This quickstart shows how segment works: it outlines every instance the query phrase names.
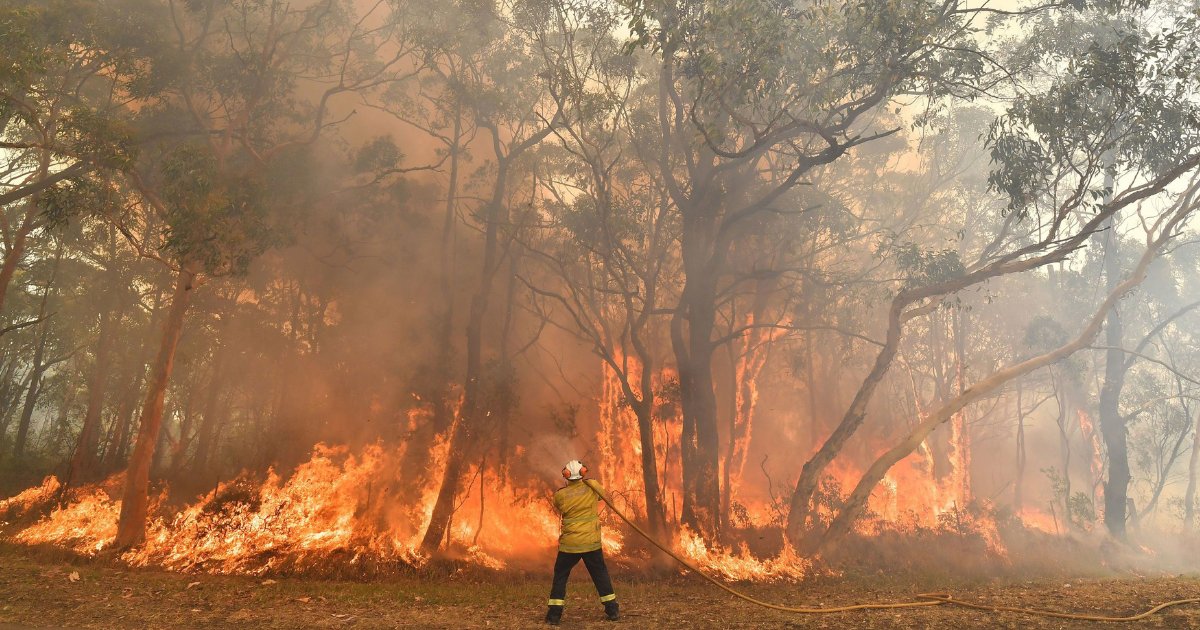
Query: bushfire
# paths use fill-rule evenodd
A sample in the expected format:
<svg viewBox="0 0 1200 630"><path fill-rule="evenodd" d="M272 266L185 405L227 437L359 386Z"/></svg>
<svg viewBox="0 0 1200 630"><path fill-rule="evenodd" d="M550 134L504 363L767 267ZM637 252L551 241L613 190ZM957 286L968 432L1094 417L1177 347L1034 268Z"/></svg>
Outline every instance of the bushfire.
<svg viewBox="0 0 1200 630"><path fill-rule="evenodd" d="M431 516L446 452L444 439L432 448L430 473L419 481L397 478L405 448L372 444L355 452L345 446L317 445L310 459L284 475L272 470L259 478L249 474L219 483L202 495L181 503L164 487L152 502L152 515L144 544L125 550L114 549L121 476L96 484L66 489L55 477L0 503L0 514L13 541L28 545L53 545L87 556L111 552L128 565L160 567L175 571L232 574L377 574L425 565L431 558L421 550L422 535ZM553 554L560 525L548 499L554 487L542 478L518 479L510 466L504 474L482 465L471 468L444 545L451 559L481 569L538 566ZM778 535L781 518L778 500L757 500L749 492L737 496L740 517L731 523L730 545L713 544L678 524L673 508L668 514L669 541L674 549L705 570L730 580L799 580L813 571L812 559L801 556ZM989 553L1002 558L1007 552L989 515L963 510L958 477L937 481L929 449L922 449L896 466L871 498L871 517L859 523L859 535L939 527L983 538ZM599 475L628 512L644 516L645 504L640 495L639 441L635 424L610 387L602 403ZM628 565L649 565L650 547L633 538L612 514L605 514L605 553ZM845 465L833 471L824 485L834 501L862 472ZM665 443L652 445L664 462L661 487L668 496L679 492L669 476L678 450ZM417 502L405 505L399 490L405 483L422 483ZM776 543L748 545L746 540L776 540ZM656 438L672 433L672 427L664 427Z"/></svg>

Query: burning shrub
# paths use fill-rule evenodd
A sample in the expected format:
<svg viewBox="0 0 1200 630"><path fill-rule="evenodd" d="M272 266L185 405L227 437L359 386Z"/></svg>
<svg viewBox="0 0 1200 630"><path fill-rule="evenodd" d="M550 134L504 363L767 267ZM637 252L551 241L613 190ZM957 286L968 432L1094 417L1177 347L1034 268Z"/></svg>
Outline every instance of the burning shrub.
<svg viewBox="0 0 1200 630"><path fill-rule="evenodd" d="M62 487L56 476L47 476L40 485L32 487L8 499L0 500L0 521L6 522L13 522L48 509Z"/></svg>

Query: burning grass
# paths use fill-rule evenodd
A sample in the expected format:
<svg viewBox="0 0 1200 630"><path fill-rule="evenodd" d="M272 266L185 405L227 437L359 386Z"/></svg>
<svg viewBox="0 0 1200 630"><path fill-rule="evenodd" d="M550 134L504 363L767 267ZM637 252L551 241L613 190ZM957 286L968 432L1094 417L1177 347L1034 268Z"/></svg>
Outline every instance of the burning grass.
<svg viewBox="0 0 1200 630"><path fill-rule="evenodd" d="M86 557L104 554L128 565L192 573L370 578L415 573L430 569L430 559L418 548L436 492L431 482L414 494L420 499L407 507L397 496L400 452L373 445L356 454L343 447L317 446L309 460L285 476L271 470L262 478L245 476L225 482L190 502L169 501L165 489L154 502L145 544L128 551L110 550L120 510L120 478L64 492L54 477L1 503L8 538L23 545L56 547ZM820 574L847 570L869 573L880 569L973 575L1066 574L1083 567L1136 566L1136 561L1112 559L1101 540L1083 539L1083 532L1052 533L985 503L973 502L961 509L952 500L945 505L936 485L917 477L901 481L924 492L926 511L917 512L912 494L899 501L896 480L882 485L872 501L872 511L832 554L818 560L799 556L784 540L769 505L738 506L756 518L742 518L727 547L712 546L685 529L677 530L673 547L703 570L733 582L795 582ZM492 471L475 469L456 513L445 556L440 558L436 570L483 572L541 570L555 550L559 522L548 501L549 487L520 487ZM658 571L649 546L605 511L605 551L617 567L641 573ZM822 487L820 519L836 511L843 494L832 478Z"/></svg>

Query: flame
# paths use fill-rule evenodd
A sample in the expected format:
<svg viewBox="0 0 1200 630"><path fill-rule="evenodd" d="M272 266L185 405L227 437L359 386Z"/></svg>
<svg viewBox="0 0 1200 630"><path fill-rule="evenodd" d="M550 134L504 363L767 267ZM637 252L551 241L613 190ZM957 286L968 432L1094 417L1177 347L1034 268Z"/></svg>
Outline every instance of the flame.
<svg viewBox="0 0 1200 630"><path fill-rule="evenodd" d="M1101 439L1093 421L1085 410L1079 409L1077 413L1082 436L1089 447L1090 455L1089 465L1092 479L1093 503L1099 505L1103 503L1103 483L1104 465Z"/></svg>
<svg viewBox="0 0 1200 630"><path fill-rule="evenodd" d="M0 518L16 520L35 510L39 506L44 505L51 501L62 487L57 478L53 476L47 476L40 485L29 488L10 498L0 501Z"/></svg>
<svg viewBox="0 0 1200 630"><path fill-rule="evenodd" d="M386 448L378 443L352 453L349 447L316 445L309 460L286 474L271 469L260 480L247 476L227 481L188 504L168 511L165 492L153 506L145 544L117 556L132 566L155 566L178 571L261 575L280 572L325 572L336 567L382 569L422 565L429 560L420 550L421 537L429 522L449 450L448 431L428 445L428 472L420 482L399 478L405 447ZM550 486L512 479L512 465L499 470L482 462L467 467L446 542L447 552L470 565L500 571L518 560L552 558L560 529L560 518L551 505ZM979 535L992 555L1006 557L1007 552L989 508L970 501L969 448L964 417L951 426L950 475L937 479L933 450L925 443L891 469L869 500L871 517L855 524L860 535L923 530ZM641 443L636 417L615 374L606 367L600 394L597 441L604 485L630 517L645 518L641 451L650 448L656 457L668 524L677 526L676 499L679 494L679 415L655 410L653 444ZM75 489L72 500L14 536L22 544L53 544L90 556L112 546L120 507L111 480L107 486ZM731 580L799 580L811 572L812 564L784 543L768 555L754 555L745 544L733 548L715 547L687 529L675 529L674 548L704 570ZM726 491L736 494L739 529L776 529L781 523L778 498L738 490L742 475L733 473ZM844 456L830 465L817 515L826 521L862 476L862 468ZM61 488L52 476L39 485L0 503L0 516L29 513L32 506L47 505ZM631 558L646 553L646 547L627 549L625 527L604 510L604 551L610 556ZM1042 514L1028 510L1020 516L1044 531L1057 531ZM752 382L737 394L749 413L758 390ZM429 410L417 408L405 420L410 430L422 424ZM637 361L624 359L632 382L640 383ZM668 384L674 373L664 369L655 376L656 388ZM405 483L422 483L417 491L398 496ZM1079 420L1090 440L1098 441L1082 413ZM520 460L525 448L515 445L508 461ZM747 380L762 366L741 365Z"/></svg>
<svg viewBox="0 0 1200 630"><path fill-rule="evenodd" d="M105 548L115 539L121 502L112 500L106 492L100 489L91 489L73 503L56 509L46 518L23 530L14 537L17 542L25 544L52 544L70 549L82 555L94 555Z"/></svg>
<svg viewBox="0 0 1200 630"><path fill-rule="evenodd" d="M743 542L736 554L729 552L715 552L709 549L701 537L682 527L677 545L681 553L704 571L735 581L760 581L799 580L809 574L812 565L808 559L801 557L787 544L776 557L763 560L753 557Z"/></svg>

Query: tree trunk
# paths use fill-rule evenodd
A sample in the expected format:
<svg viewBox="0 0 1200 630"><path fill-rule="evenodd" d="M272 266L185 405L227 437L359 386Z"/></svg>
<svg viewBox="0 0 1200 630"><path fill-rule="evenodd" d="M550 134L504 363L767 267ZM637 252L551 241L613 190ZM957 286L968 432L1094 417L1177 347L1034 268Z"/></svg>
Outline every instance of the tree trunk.
<svg viewBox="0 0 1200 630"><path fill-rule="evenodd" d="M829 526L823 538L818 541L810 540L803 550L809 552L836 544L847 534L866 508L870 495L892 466L910 454L925 440L932 431L968 405L999 389L1007 382L1067 358L1092 343L1111 311L1122 298L1142 282L1149 266L1166 241L1166 236L1160 236L1146 249L1133 272L1109 293L1077 337L1053 350L994 372L971 386L930 414L900 443L880 456L866 471ZM1182 212L1164 226L1162 234L1169 234L1187 214Z"/></svg>
<svg viewBox="0 0 1200 630"><path fill-rule="evenodd" d="M717 407L712 370L713 346L711 335L715 321L715 280L699 269L694 268L688 275L681 300L681 311L687 323L685 335L682 330L682 321L673 322L672 339L678 366L683 417L681 446L683 471L683 498L680 521L706 540L712 541L717 539L720 507L719 462L719 448L717 426Z"/></svg>
<svg viewBox="0 0 1200 630"><path fill-rule="evenodd" d="M1118 308L1112 308L1108 314L1105 330L1106 355L1104 381L1100 392L1099 411L1100 428L1108 456L1108 474L1104 489L1104 521L1107 529L1115 538L1124 539L1126 530L1126 507L1128 495L1128 486L1131 479L1128 456L1126 423L1120 412L1119 405L1126 374L1125 354L1122 350L1124 337L1122 319ZM1106 286L1110 292L1117 283L1120 272L1119 245L1115 232L1116 222L1115 216L1109 223L1105 235L1103 262Z"/></svg>
<svg viewBox="0 0 1200 630"><path fill-rule="evenodd" d="M1184 527L1189 531L1193 529L1195 520L1195 510L1198 470L1200 466L1200 413L1198 411L1193 429L1193 442L1189 462L1187 486L1184 497Z"/></svg>
<svg viewBox="0 0 1200 630"><path fill-rule="evenodd" d="M45 367L43 363L47 332L45 323L43 323L42 330L30 370L30 379L16 433L13 452L14 458L19 460L24 457L28 436L32 421L32 417L40 391L41 382Z"/></svg>
<svg viewBox="0 0 1200 630"><path fill-rule="evenodd" d="M908 302L896 297L892 303L889 313L887 337L871 370L861 384L854 398L839 424L812 457L804 465L790 500L785 532L788 539L798 548L812 545L804 540L811 513L813 496L820 482L824 471L865 420L868 404L879 385L883 380L898 350L902 333L904 309Z"/></svg>
<svg viewBox="0 0 1200 630"><path fill-rule="evenodd" d="M0 313L4 313L7 293L18 265L24 254L27 232L19 226L10 249L6 249L0 269Z"/></svg>
<svg viewBox="0 0 1200 630"><path fill-rule="evenodd" d="M459 491L468 449L472 446L483 415L479 405L482 372L483 330L493 286L499 264L499 231L502 221L506 219L505 193L510 160L503 155L497 129L491 129L498 166L493 192L484 213L484 252L480 283L471 301L466 332L466 368L463 399L457 423L452 427L447 461L437 497L421 546L429 554L439 549L449 530L454 510L454 501Z"/></svg>
<svg viewBox="0 0 1200 630"><path fill-rule="evenodd" d="M480 392L482 371L482 331L491 285L490 277L485 272L485 278L472 301L467 331L467 367L463 401L458 421L452 431L446 467L430 521L422 541L422 549L428 553L438 550L449 529L454 510L454 501L459 491L468 449L472 446L480 417L478 402Z"/></svg>
<svg viewBox="0 0 1200 630"><path fill-rule="evenodd" d="M119 404L112 438L103 458L101 468L105 473L116 470L125 466L130 444L130 437L143 381L146 377L146 367L153 348L153 342L157 337L155 333L160 329L164 313L163 304L167 297L165 289L167 275L163 273L156 285L156 289L149 314L149 321L141 337L143 341L134 355L126 358L126 372L123 376L124 386Z"/></svg>
<svg viewBox="0 0 1200 630"><path fill-rule="evenodd" d="M67 484L76 483L93 477L97 471L97 454L101 423L101 415L103 411L110 367L109 358L115 337L112 330L115 323L113 310L104 306L100 318L98 337L94 356L95 362L88 386L87 406L83 425L72 460Z"/></svg>
<svg viewBox="0 0 1200 630"><path fill-rule="evenodd" d="M18 426L14 447L14 456L18 459L23 458L33 414L40 391L42 378L48 366L44 363L47 340L49 332L49 322L45 320L48 298L55 282L61 260L63 242L59 241L55 258L50 276L44 289L39 303L38 318L43 320L39 326L39 338L30 370L29 384ZM7 284L0 284L0 291L6 290ZM23 233L19 238L23 241Z"/></svg>
<svg viewBox="0 0 1200 630"><path fill-rule="evenodd" d="M666 531L665 509L659 479L654 444L652 417L652 404L645 402L634 406L634 410L637 417L641 447L641 456L642 472L648 523L650 533L656 536L660 535Z"/></svg>
<svg viewBox="0 0 1200 630"><path fill-rule="evenodd" d="M724 492L722 496L722 523L728 523L732 503L743 476L758 398L758 386L757 381L766 365L773 336L768 328L758 327L747 331L740 358L732 359L735 374L732 398L734 402L724 467ZM753 311L746 323L751 326L764 323L769 292L765 286L759 286L756 292Z"/></svg>
<svg viewBox="0 0 1200 630"><path fill-rule="evenodd" d="M500 227L509 220L505 203L510 165L521 153L537 145L551 133L552 127L546 126L519 142L510 146L506 155L500 130L497 126L486 121L480 121L480 125L487 128L492 138L493 152L497 161L497 170L491 196L484 209L484 251L480 283L470 305L467 328L466 367L463 402L458 421L452 429L446 466L432 514L421 545L426 552L436 551L448 532L454 509L454 500L458 493L468 448L473 445L478 423L485 417L478 405L482 373L483 329L493 286L501 261Z"/></svg>
<svg viewBox="0 0 1200 630"><path fill-rule="evenodd" d="M958 509L965 509L972 499L970 469L971 465L971 451L970 426L967 415L967 408L963 407L951 420L951 455L953 488ZM966 335L964 317L961 312L961 308L955 308L952 321L955 347L955 385L957 394L961 395L965 388L965 361Z"/></svg>
<svg viewBox="0 0 1200 630"><path fill-rule="evenodd" d="M106 474L121 467L127 458L130 434L137 401L137 393L140 388L141 378L139 376L132 379L128 390L124 392L118 406L117 415L112 432L113 434L102 459L101 470Z"/></svg>
<svg viewBox="0 0 1200 630"><path fill-rule="evenodd" d="M196 441L196 449L192 467L194 473L202 475L208 471L213 444L217 432L219 399L224 383L224 367L226 356L230 351L227 344L222 343L216 351L202 413L203 417Z"/></svg>
<svg viewBox="0 0 1200 630"><path fill-rule="evenodd" d="M1056 400L1058 407L1057 425L1059 430L1060 444L1060 451L1063 469L1062 477L1063 487L1062 508L1067 528L1071 525L1069 509L1069 498L1072 491L1071 484L1071 450L1070 437L1067 430L1067 422L1070 415L1067 402L1068 398L1059 385L1059 391L1056 391Z"/></svg>
<svg viewBox="0 0 1200 630"><path fill-rule="evenodd" d="M150 471L162 423L165 393L169 382L196 274L184 268L177 273L175 288L164 325L161 343L148 383L146 396L141 411L137 438L127 471L116 540L117 548L127 548L138 544L144 540L148 509L148 491Z"/></svg>
<svg viewBox="0 0 1200 630"><path fill-rule="evenodd" d="M713 374L713 357L715 346L712 337L716 319L717 277L729 245L716 243L716 233L720 223L717 213L719 198L693 205L683 216L681 250L684 274L684 286L680 296L678 309L671 322L671 338L679 378L682 413L681 460L683 476L681 522L707 541L717 541L721 505L718 415Z"/></svg>
<svg viewBox="0 0 1200 630"><path fill-rule="evenodd" d="M449 175L441 238L439 291L442 303L437 324L437 355L433 378L436 390L432 395L432 416L428 427L414 427L413 434L407 437L407 445L401 464L403 478L424 481L433 473L429 470L430 450L436 437L448 431L453 423L454 407L451 400L453 373L453 325L456 313L456 249L457 199L461 149L462 123L461 101L456 100L453 121L452 143L449 149ZM411 503L418 497L423 483L405 483L400 491L402 502Z"/></svg>
<svg viewBox="0 0 1200 630"><path fill-rule="evenodd" d="M1024 477L1026 465L1025 420L1025 412L1023 408L1022 389L1019 382L1016 387L1016 410L1018 419L1016 437L1016 472L1014 484L1013 505L1013 512L1019 515L1023 508L1023 497Z"/></svg>

